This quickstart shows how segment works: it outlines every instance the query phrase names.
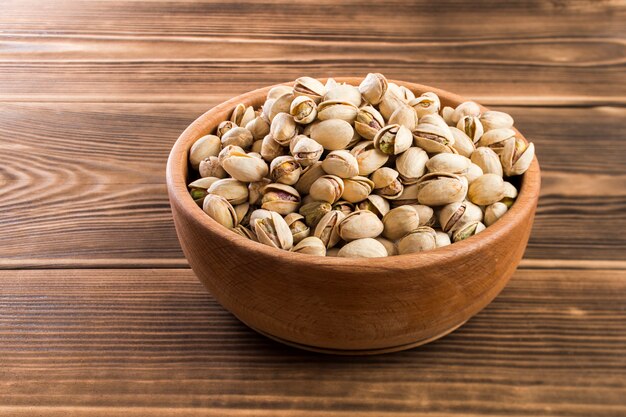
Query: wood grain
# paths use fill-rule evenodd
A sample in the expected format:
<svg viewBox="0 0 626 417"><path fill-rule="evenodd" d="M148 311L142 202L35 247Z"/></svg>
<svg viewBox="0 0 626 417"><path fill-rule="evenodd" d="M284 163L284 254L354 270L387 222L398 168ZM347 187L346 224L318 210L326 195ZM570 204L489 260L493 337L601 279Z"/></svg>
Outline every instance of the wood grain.
<svg viewBox="0 0 626 417"><path fill-rule="evenodd" d="M360 415L387 415L425 413L466 416L484 415L617 416L626 413L626 323L622 297L626 289L626 272L617 270L521 270L494 302L462 328L443 339L420 348L396 354L377 357L343 358L307 353L278 344L252 332L216 304L189 270L164 270L0 271L0 415L27 415L28 406L39 415L120 415L150 407L151 416L205 415L340 415L356 412Z"/></svg>

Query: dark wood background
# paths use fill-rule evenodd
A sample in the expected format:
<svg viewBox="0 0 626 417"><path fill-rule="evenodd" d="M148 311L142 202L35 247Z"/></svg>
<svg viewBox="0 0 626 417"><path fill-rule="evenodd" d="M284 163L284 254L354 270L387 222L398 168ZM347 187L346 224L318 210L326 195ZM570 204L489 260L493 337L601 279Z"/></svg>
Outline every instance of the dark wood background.
<svg viewBox="0 0 626 417"><path fill-rule="evenodd" d="M312 1L80 1L0 0L0 416L326 416L361 415L622 416L626 414L626 53L624 1L536 1L512 2L447 0L434 2ZM211 299L189 269L176 240L164 184L164 168L168 151L180 132L198 115L223 100L246 91L301 76L359 76L372 71L453 91L512 114L519 129L535 142L543 173L543 190L530 244L518 272L497 300L453 335L418 349L375 357L345 358L306 353L277 344L248 330Z"/></svg>

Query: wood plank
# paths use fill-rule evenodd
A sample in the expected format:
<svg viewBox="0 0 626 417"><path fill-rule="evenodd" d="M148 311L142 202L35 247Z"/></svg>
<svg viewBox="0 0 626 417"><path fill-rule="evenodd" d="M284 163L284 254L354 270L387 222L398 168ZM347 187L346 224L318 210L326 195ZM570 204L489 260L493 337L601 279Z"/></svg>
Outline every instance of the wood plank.
<svg viewBox="0 0 626 417"><path fill-rule="evenodd" d="M185 265L172 224L164 183L164 169L168 151L178 135L190 121L213 104L119 104L6 104L0 106L0 190L0 222L3 232L0 248L0 268L51 267L137 266L176 267ZM626 153L626 143L620 139L625 108L502 108L515 117L517 125L536 145L543 172L543 188L537 216L526 257L534 259L590 259L623 260L626 243L621 231L626 229L626 191L622 185L626 179L626 168L621 157Z"/></svg>
<svg viewBox="0 0 626 417"><path fill-rule="evenodd" d="M626 413L626 318L623 306L626 278L625 271L573 270L519 270L500 296L466 325L444 339L407 352L374 357L343 358L307 353L277 344L247 329L212 300L189 270L116 270L0 271L0 415L28 415L28 406L39 415L118 415L127 410L161 416L196 415L339 415L350 411L371 415L421 414L471 416L479 415L618 416Z"/></svg>

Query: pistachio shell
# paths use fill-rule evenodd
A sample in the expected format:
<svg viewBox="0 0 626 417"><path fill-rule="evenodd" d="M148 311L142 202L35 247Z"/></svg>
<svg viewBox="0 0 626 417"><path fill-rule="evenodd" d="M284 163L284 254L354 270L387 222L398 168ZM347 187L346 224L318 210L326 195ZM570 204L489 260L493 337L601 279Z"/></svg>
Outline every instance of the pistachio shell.
<svg viewBox="0 0 626 417"><path fill-rule="evenodd" d="M448 234L441 231L436 231L436 246L437 248L447 246L451 244L451 242L450 238Z"/></svg>
<svg viewBox="0 0 626 417"><path fill-rule="evenodd" d="M375 238L375 240L382 244L385 248L387 252L387 256L393 256L398 255L398 252L397 247L394 242L391 241L385 238L379 236Z"/></svg>
<svg viewBox="0 0 626 417"><path fill-rule="evenodd" d="M484 217L484 221L486 226L490 226L498 220L508 211L508 207L504 203L496 202L486 207Z"/></svg>
<svg viewBox="0 0 626 417"><path fill-rule="evenodd" d="M298 243L302 240L309 236L310 232L310 227L306 225L304 216L298 213L291 213L284 217L286 223L289 227L293 237L294 244Z"/></svg>
<svg viewBox="0 0 626 417"><path fill-rule="evenodd" d="M353 212L355 208L353 203L349 202L345 200L340 200L334 204L332 205L333 210L337 210L341 211L345 214L347 215Z"/></svg>
<svg viewBox="0 0 626 417"><path fill-rule="evenodd" d="M241 204L247 201L249 196L247 185L233 178L225 178L214 182L208 190L208 193L221 196L225 198L233 205Z"/></svg>
<svg viewBox="0 0 626 417"><path fill-rule="evenodd" d="M202 160L199 165L199 173L201 177L211 177L224 178L228 175L224 170L219 162L219 158L212 156Z"/></svg>
<svg viewBox="0 0 626 417"><path fill-rule="evenodd" d="M340 211L332 210L324 215L319 221L314 231L314 236L319 238L324 244L327 249L331 248L339 242L340 238L338 231L338 226L346 215Z"/></svg>
<svg viewBox="0 0 626 417"><path fill-rule="evenodd" d="M258 241L257 237L255 232L244 226L240 224L231 229L231 230L237 234L241 236L250 240L257 241Z"/></svg>
<svg viewBox="0 0 626 417"><path fill-rule="evenodd" d="M515 140L516 132L509 128L497 128L499 129L494 129L487 132L481 137L476 146L483 147L487 147L491 148L494 152L500 155L503 151L507 141Z"/></svg>
<svg viewBox="0 0 626 417"><path fill-rule="evenodd" d="M348 243L339 250L338 255L339 257L350 258L368 258L387 257L387 251L383 244L372 238L365 238L363 239L359 239Z"/></svg>
<svg viewBox="0 0 626 417"><path fill-rule="evenodd" d="M469 158L476 147L472 140L469 136L462 131L455 127L450 127L450 130L454 139L453 149L457 151L458 154Z"/></svg>
<svg viewBox="0 0 626 417"><path fill-rule="evenodd" d="M438 96L434 93L430 92L424 92L421 96L414 99L408 102L408 105L412 107L416 112L417 116L420 118L428 114L438 114L440 107L440 100Z"/></svg>
<svg viewBox="0 0 626 417"><path fill-rule="evenodd" d="M250 131L253 136L254 140L257 141L262 140L265 136L269 134L270 129L270 125L267 120L260 116L257 116L248 122L245 126L246 129Z"/></svg>
<svg viewBox="0 0 626 417"><path fill-rule="evenodd" d="M358 205L358 210L368 210L372 212L382 219L382 218L390 209L389 202L384 198L378 195L368 195L366 199L362 201ZM346 192L344 189L344 195Z"/></svg>
<svg viewBox="0 0 626 417"><path fill-rule="evenodd" d="M290 114L281 112L276 115L273 119L270 128L270 136L278 143L283 146L287 146L291 140L297 135L297 125L294 119Z"/></svg>
<svg viewBox="0 0 626 417"><path fill-rule="evenodd" d="M359 168L359 175L366 176L383 166L389 160L389 155L385 154L374 147L374 143L371 141L364 141L357 144L350 152L356 157Z"/></svg>
<svg viewBox="0 0 626 417"><path fill-rule="evenodd" d="M216 135L220 138L226 133L237 126L234 122L230 121L223 121L219 123L217 128L216 129Z"/></svg>
<svg viewBox="0 0 626 417"><path fill-rule="evenodd" d="M292 248L292 252L310 255L322 256L326 256L326 248L323 242L317 237L313 236L308 236L310 237L306 237L298 243Z"/></svg>
<svg viewBox="0 0 626 417"><path fill-rule="evenodd" d="M470 222L459 229L453 234L452 239L453 242L458 242L479 233L485 229L485 225L480 222Z"/></svg>
<svg viewBox="0 0 626 417"><path fill-rule="evenodd" d="M484 206L492 204L502 199L504 194L504 181L500 175L487 173L475 180L469 187L468 196L469 200L475 204Z"/></svg>
<svg viewBox="0 0 626 417"><path fill-rule="evenodd" d="M221 143L220 138L214 135L205 135L197 140L192 146L189 153L189 159L191 164L194 169L198 170L200 162L204 159L213 156L217 156L221 149Z"/></svg>
<svg viewBox="0 0 626 417"><path fill-rule="evenodd" d="M358 108L361 104L362 99L361 94L358 88L354 86L347 84L339 84L329 89L324 96L323 102L332 101L344 102L349 103Z"/></svg>
<svg viewBox="0 0 626 417"><path fill-rule="evenodd" d="M434 229L426 226L420 226L403 237L398 242L398 251L400 255L425 251L434 249L437 247L436 240L436 233Z"/></svg>
<svg viewBox="0 0 626 417"><path fill-rule="evenodd" d="M244 103L239 103L232 112L230 120L234 123L239 126L244 126L251 120L255 117L254 109L252 106L246 107Z"/></svg>
<svg viewBox="0 0 626 417"><path fill-rule="evenodd" d="M346 148L352 139L354 134L354 129L350 124L344 120L336 119L322 121L312 126L310 132L310 137L321 145L326 149L331 150L338 150Z"/></svg>
<svg viewBox="0 0 626 417"><path fill-rule="evenodd" d="M504 198L516 199L514 198L516 198L518 194L518 190L517 189L514 185L507 181L504 181Z"/></svg>
<svg viewBox="0 0 626 417"><path fill-rule="evenodd" d="M245 128L241 127L234 127L226 132L221 138L222 146L234 145L242 148L243 149L249 148L252 144L254 140L251 132Z"/></svg>
<svg viewBox="0 0 626 417"><path fill-rule="evenodd" d="M306 124L310 123L316 119L317 113L317 106L314 100L309 97L305 96L299 96L294 99L291 103L289 113L294 117L294 121L299 124Z"/></svg>
<svg viewBox="0 0 626 417"><path fill-rule="evenodd" d="M234 209L236 213L239 225L240 224L247 224L247 220L246 218L249 212L250 206L248 202L244 202L244 203L234 206Z"/></svg>
<svg viewBox="0 0 626 417"><path fill-rule="evenodd" d="M381 128L385 126L385 122L382 115L373 107L369 106L365 106L360 108L354 123L355 129L362 137L368 140L373 140L376 134Z"/></svg>
<svg viewBox="0 0 626 417"><path fill-rule="evenodd" d="M445 122L450 126L457 126L455 125L457 124L452 121L452 116L454 112L453 108L448 106L444 106L441 110L441 115Z"/></svg>
<svg viewBox="0 0 626 417"><path fill-rule="evenodd" d="M286 94L292 94L294 89L290 86L284 85L278 85L271 88L268 93L266 99L277 99L277 98Z"/></svg>
<svg viewBox="0 0 626 417"><path fill-rule="evenodd" d="M382 74L378 73L369 73L362 81L359 86L359 91L365 100L369 103L373 105L379 104L386 92L388 87L387 79Z"/></svg>
<svg viewBox="0 0 626 417"><path fill-rule="evenodd" d="M238 218L233 206L229 203L227 199L221 196L213 194L210 194L205 197L203 205L203 210L214 220L223 226L229 228L235 227L238 223Z"/></svg>
<svg viewBox="0 0 626 417"><path fill-rule="evenodd" d="M410 205L413 209L417 211L419 218L419 226L432 226L436 223L436 218L434 215L434 211L431 207L424 205L418 204Z"/></svg>
<svg viewBox="0 0 626 417"><path fill-rule="evenodd" d="M411 147L396 158L396 168L400 175L400 178L404 185L415 184L420 177L424 175L427 163L429 159L427 154L423 149L416 147Z"/></svg>
<svg viewBox="0 0 626 417"><path fill-rule="evenodd" d="M278 114L283 113L290 113L291 104L295 97L293 94L286 94L279 97L270 104L268 116L271 123Z"/></svg>
<svg viewBox="0 0 626 417"><path fill-rule="evenodd" d="M234 179L244 182L255 182L259 181L267 175L268 171L267 165L263 160L244 153L233 153L223 161L222 165L225 171Z"/></svg>
<svg viewBox="0 0 626 417"><path fill-rule="evenodd" d="M271 182L268 178L264 178L257 182L251 182L248 186L248 190L249 194L248 201L251 205L260 205L262 197L262 192L265 186Z"/></svg>
<svg viewBox="0 0 626 417"><path fill-rule="evenodd" d="M256 209L251 213L250 218L249 220L251 225L255 225L254 224L257 219L271 218L271 211L263 209Z"/></svg>
<svg viewBox="0 0 626 417"><path fill-rule="evenodd" d="M325 94L332 89L339 85L339 83L333 78L328 78L324 86L325 87L324 91L324 95Z"/></svg>
<svg viewBox="0 0 626 417"><path fill-rule="evenodd" d="M208 190L213 183L220 179L221 178L215 177L204 177L196 180L188 184L188 188L191 189L199 189Z"/></svg>
<svg viewBox="0 0 626 417"><path fill-rule="evenodd" d="M413 204L418 204L417 194L418 196L418 187L417 182L416 184L412 184L404 186L403 193L395 199L391 201L392 206L397 207L402 205Z"/></svg>
<svg viewBox="0 0 626 417"><path fill-rule="evenodd" d="M318 201L313 201L302 205L299 210L299 214L303 215L305 219L305 223L313 229L315 228L322 217L333 209L330 203Z"/></svg>
<svg viewBox="0 0 626 417"><path fill-rule="evenodd" d="M309 77L304 76L299 78L295 81L293 89L293 93L295 96L299 96L303 95L312 98L316 103L320 102L325 92L325 86L321 82L316 79Z"/></svg>
<svg viewBox="0 0 626 417"><path fill-rule="evenodd" d="M469 222L478 221L482 221L483 217L482 211L479 207L468 201L462 201L460 202L454 202L443 207L439 213L439 222L443 231L449 233L453 232Z"/></svg>
<svg viewBox="0 0 626 417"><path fill-rule="evenodd" d="M453 137L449 127L437 125L420 121L417 128L413 132L414 144L429 153L442 153L444 152L453 153L452 147L454 144L454 137Z"/></svg>
<svg viewBox="0 0 626 417"><path fill-rule="evenodd" d="M438 173L437 172L427 174L416 184L418 188L417 197L420 204L431 206L436 206L445 205L456 201L460 201L464 199L468 188L467 180L457 175L448 173Z"/></svg>
<svg viewBox="0 0 626 417"><path fill-rule="evenodd" d="M350 103L343 101L323 101L318 106L317 111L318 115L317 116L319 120L323 121L336 119L345 121L353 125L359 111L358 107Z"/></svg>
<svg viewBox="0 0 626 417"><path fill-rule="evenodd" d="M456 125L459 121L459 120L465 116L479 116L481 112L480 106L476 103L471 101L467 101L460 104L456 107L450 118L452 122Z"/></svg>
<svg viewBox="0 0 626 417"><path fill-rule="evenodd" d="M274 211L282 215L286 215L297 211L301 202L300 196L296 189L290 186L283 184L276 183L274 184L269 184L263 188L263 195L261 203L261 207L267 210Z"/></svg>
<svg viewBox="0 0 626 417"><path fill-rule="evenodd" d="M354 176L356 177L348 178L343 180L344 186L342 197L345 200L352 203L357 203L362 201L368 197L373 190L374 184L371 180L366 177L358 176Z"/></svg>
<svg viewBox="0 0 626 417"><path fill-rule="evenodd" d="M482 170L484 174L489 173L498 175L502 177L503 175L503 171L500 159L496 153L492 149L488 147L479 147L471 154L471 162L479 166Z"/></svg>
<svg viewBox="0 0 626 417"><path fill-rule="evenodd" d="M317 162L321 157L324 150L323 146L314 140L304 135L300 135L296 137L297 141L293 148L292 154L297 162L303 167L307 167Z"/></svg>
<svg viewBox="0 0 626 417"><path fill-rule="evenodd" d="M367 238L374 238L380 235L384 229L383 224L379 218L373 213L367 210L363 210L350 213L342 220L338 227L338 232L340 237L347 242L358 239Z"/></svg>
<svg viewBox="0 0 626 417"><path fill-rule="evenodd" d="M405 127L410 131L414 130L418 124L418 117L416 112L413 107L405 104L396 108L390 117L388 123L401 125Z"/></svg>
<svg viewBox="0 0 626 417"><path fill-rule="evenodd" d="M261 153L263 141L262 139L260 140L255 140L252 145L250 149L250 152L258 154L262 159Z"/></svg>
<svg viewBox="0 0 626 417"><path fill-rule="evenodd" d="M504 171L507 176L521 175L528 169L534 157L534 144L532 143L528 144L518 137L513 141L507 141L500 157Z"/></svg>
<svg viewBox="0 0 626 417"><path fill-rule="evenodd" d="M401 92L397 91L394 92L394 87L389 88L389 86L393 84L388 84L388 88L379 104L379 110L382 116L387 120L388 120L395 110L400 106L406 104L400 97Z"/></svg>
<svg viewBox="0 0 626 417"><path fill-rule="evenodd" d="M341 197L344 191L344 182L340 177L332 175L323 175L312 184L310 188L309 193L315 200L328 202L332 204L338 201Z"/></svg>
<svg viewBox="0 0 626 417"><path fill-rule="evenodd" d="M467 180L469 185L470 184L475 180L484 174L481 168L477 165L473 163L471 163L467 170L463 175Z"/></svg>
<svg viewBox="0 0 626 417"><path fill-rule="evenodd" d="M274 159L282 155L283 155L284 151L283 147L277 142L273 139L271 135L264 136L264 138L262 143L260 152L262 156L265 161L270 162Z"/></svg>
<svg viewBox="0 0 626 417"><path fill-rule="evenodd" d="M285 155L287 156L280 156L274 159L271 163L269 172L272 179L276 182L288 185L294 185L299 180L302 170L300 165L293 156Z"/></svg>
<svg viewBox="0 0 626 417"><path fill-rule="evenodd" d="M400 181L398 172L388 167L378 168L372 175L371 178L375 185L375 192L380 195L388 199L397 199L402 193L404 187Z"/></svg>
<svg viewBox="0 0 626 417"><path fill-rule="evenodd" d="M219 154L218 155L218 160L220 164L222 164L224 160L232 154L235 153L245 153L245 151L240 147L236 145L228 145L224 147L223 147Z"/></svg>
<svg viewBox="0 0 626 417"><path fill-rule="evenodd" d="M298 181L295 185L296 190L302 194L309 194L311 186L317 179L326 174L322 167L322 162L315 162L304 169L300 175L300 179Z"/></svg>
<svg viewBox="0 0 626 417"><path fill-rule="evenodd" d="M270 211L269 217L258 219L255 220L253 225L258 239L260 243L273 247L286 250L292 249L293 243L293 236L285 220L277 212Z"/></svg>
<svg viewBox="0 0 626 417"><path fill-rule="evenodd" d="M358 163L355 157L349 152L345 150L337 150L329 153L322 163L322 167L326 173L337 176L341 178L349 178L358 175L359 168L358 167Z"/></svg>
<svg viewBox="0 0 626 417"><path fill-rule="evenodd" d="M513 126L514 122L513 118L508 114L503 112L490 110L483 113L480 117L481 122L483 126L485 132L495 129L502 128L510 128Z"/></svg>
<svg viewBox="0 0 626 417"><path fill-rule="evenodd" d="M375 148L388 155L397 155L407 150L412 145L412 135L409 129L404 126L390 124L379 130L376 135L373 142Z"/></svg>
<svg viewBox="0 0 626 417"><path fill-rule="evenodd" d="M423 116L419 121L419 122L424 124L438 126L442 128L443 129L449 128L449 127L443 118L439 115L435 113L431 114L428 114Z"/></svg>
<svg viewBox="0 0 626 417"><path fill-rule="evenodd" d="M478 142L484 133L482 124L477 116L468 115L461 118L457 124L457 128L465 133L474 143Z"/></svg>
<svg viewBox="0 0 626 417"><path fill-rule="evenodd" d="M426 166L430 172L443 172L455 174L462 174L467 171L472 162L468 158L461 155L446 153L442 153L433 156L426 164Z"/></svg>
<svg viewBox="0 0 626 417"><path fill-rule="evenodd" d="M384 216L382 220L384 228L383 233L384 237L391 240L396 240L402 237L408 233L416 229L419 225L419 216L416 210L409 206L401 206L391 210Z"/></svg>

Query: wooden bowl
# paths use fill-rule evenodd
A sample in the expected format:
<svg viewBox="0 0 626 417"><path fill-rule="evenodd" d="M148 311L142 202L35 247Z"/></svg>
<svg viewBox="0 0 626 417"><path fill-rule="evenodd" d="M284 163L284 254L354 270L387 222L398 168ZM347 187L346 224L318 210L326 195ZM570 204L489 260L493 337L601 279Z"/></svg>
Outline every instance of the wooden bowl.
<svg viewBox="0 0 626 417"><path fill-rule="evenodd" d="M260 106L271 86L240 95L219 105L202 115L185 130L174 145L167 164L167 185L176 229L183 250L194 272L210 292L223 306L251 328L276 340L305 349L338 354L372 354L403 350L429 342L453 331L490 303L503 288L520 262L529 238L540 189L540 171L536 158L521 179L521 188L515 204L500 220L478 235L461 242L427 252L376 259L351 259L310 256L278 250L244 238L221 226L204 213L193 201L187 190L188 151L196 139L213 131L220 121L227 119L237 103ZM417 84L393 81L410 89L418 96L423 92L432 91L439 95L442 105L455 106L467 99L445 91ZM340 78L336 81L359 85L361 78Z"/></svg>

